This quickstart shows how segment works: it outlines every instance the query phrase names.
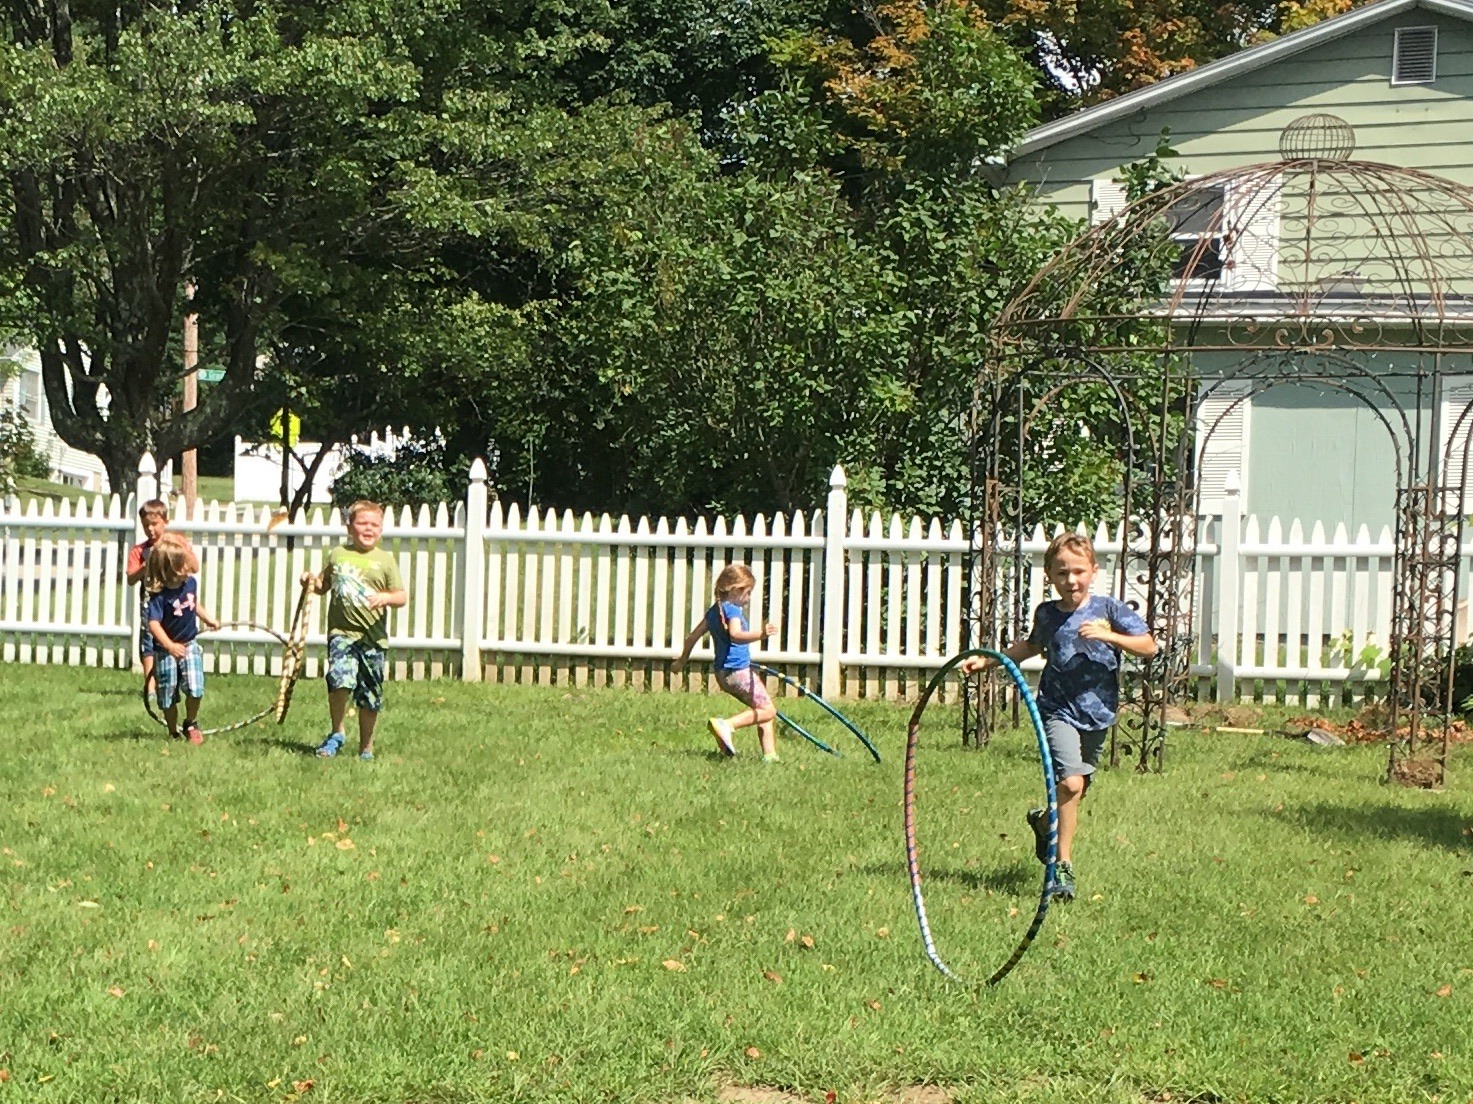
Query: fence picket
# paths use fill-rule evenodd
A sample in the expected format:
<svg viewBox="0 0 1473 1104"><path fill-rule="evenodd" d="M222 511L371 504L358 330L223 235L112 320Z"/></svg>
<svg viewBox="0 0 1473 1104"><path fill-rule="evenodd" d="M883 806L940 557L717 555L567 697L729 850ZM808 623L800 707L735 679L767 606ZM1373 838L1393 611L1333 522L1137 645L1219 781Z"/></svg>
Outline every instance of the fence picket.
<svg viewBox="0 0 1473 1104"><path fill-rule="evenodd" d="M519 540L527 535L530 526L523 524L518 504L513 503L507 515L507 536L518 539L507 545L503 566L503 629L502 638L506 643L501 659L503 666L501 679L510 682L521 682L521 617L520 588L523 544Z"/></svg>
<svg viewBox="0 0 1473 1104"><path fill-rule="evenodd" d="M1322 666L1325 647L1325 570L1328 562L1322 554L1313 556L1309 559L1308 652L1308 668L1313 669ZM1319 683L1312 680L1306 685L1305 704L1313 709L1320 705ZM1317 521L1312 530L1310 544L1319 550L1326 544L1323 524Z"/></svg>
<svg viewBox="0 0 1473 1104"><path fill-rule="evenodd" d="M1264 615L1263 630L1265 656L1263 664L1268 667L1283 667L1283 661L1280 657L1279 629L1281 616L1280 600L1284 559L1277 556L1267 556L1260 560L1263 571L1264 603ZM1281 521L1276 515L1270 520L1266 542L1272 546L1282 544ZM1279 684L1275 681L1265 681L1263 701L1272 703L1279 701Z"/></svg>
<svg viewBox="0 0 1473 1104"><path fill-rule="evenodd" d="M629 647L629 623L630 589L632 562L635 551L625 539L617 547L615 570L615 588L613 612L613 634L611 642L616 648L625 649ZM629 670L628 664L621 660L611 660L613 685L624 686L628 680ZM631 531L630 521L627 515L621 515L617 527L617 535L622 538L627 538Z"/></svg>

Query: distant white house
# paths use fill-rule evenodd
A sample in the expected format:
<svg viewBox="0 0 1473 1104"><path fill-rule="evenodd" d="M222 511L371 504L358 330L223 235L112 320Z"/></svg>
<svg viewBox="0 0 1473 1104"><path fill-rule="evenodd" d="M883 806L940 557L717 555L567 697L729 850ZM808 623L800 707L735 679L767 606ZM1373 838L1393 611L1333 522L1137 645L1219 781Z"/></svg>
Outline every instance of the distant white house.
<svg viewBox="0 0 1473 1104"><path fill-rule="evenodd" d="M51 480L94 492L107 492L109 488L105 467L97 457L67 445L56 433L42 382L39 353L34 349L10 348L2 356L14 369L4 380L0 395L0 406L18 410L31 429L36 449L49 463Z"/></svg>
<svg viewBox="0 0 1473 1104"><path fill-rule="evenodd" d="M234 499L241 502L275 502L280 500L282 453L279 442L249 442L238 436L235 440L234 467ZM353 437L347 447L340 445L331 446L316 473L308 500L311 504L331 502L332 488L349 450L362 452L375 456L394 457L400 444L416 439L408 427L396 431L390 426L382 434L375 432L366 438ZM316 442L299 441L294 448L295 458L288 468L288 491L294 496L304 481L306 470L323 446ZM437 428L428 441L443 447L443 436Z"/></svg>

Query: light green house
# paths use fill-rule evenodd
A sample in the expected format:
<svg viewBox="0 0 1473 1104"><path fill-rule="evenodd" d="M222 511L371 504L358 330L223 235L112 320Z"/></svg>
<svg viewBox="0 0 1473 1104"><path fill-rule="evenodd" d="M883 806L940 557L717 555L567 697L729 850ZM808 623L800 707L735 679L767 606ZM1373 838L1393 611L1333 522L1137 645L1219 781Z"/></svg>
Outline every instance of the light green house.
<svg viewBox="0 0 1473 1104"><path fill-rule="evenodd" d="M1006 183L1031 185L1041 199L1077 219L1098 223L1114 215L1125 202L1119 167L1151 154L1164 128L1181 157L1175 166L1190 178L1281 158L1280 139L1288 125L1312 113L1338 116L1354 130L1354 159L1424 171L1473 188L1473 3L1466 0L1384 0L1037 128L1013 151L1005 171ZM1266 517L1378 527L1393 522L1397 485L1394 445L1376 408L1329 388L1275 387L1233 407L1217 427L1200 464L1203 512L1212 513L1231 471L1240 474L1246 511ZM1446 452L1454 425L1473 401L1473 359L1464 353L1439 353L1438 372L1469 375L1428 393L1397 368L1398 352L1394 348L1365 358L1411 415L1416 436ZM1296 230L1293 213L1263 206L1254 233L1210 249L1224 287L1244 301L1271 298L1289 278L1273 253ZM1347 253L1342 279L1352 298L1360 269L1376 263L1377 242ZM1197 367L1210 378L1233 352L1200 355ZM1467 250L1458 233L1434 234L1433 250ZM1236 200L1229 187L1202 200L1230 210ZM1203 412L1219 417L1234 393L1229 386ZM1455 259L1473 276L1473 256ZM1269 243L1255 252L1248 238Z"/></svg>

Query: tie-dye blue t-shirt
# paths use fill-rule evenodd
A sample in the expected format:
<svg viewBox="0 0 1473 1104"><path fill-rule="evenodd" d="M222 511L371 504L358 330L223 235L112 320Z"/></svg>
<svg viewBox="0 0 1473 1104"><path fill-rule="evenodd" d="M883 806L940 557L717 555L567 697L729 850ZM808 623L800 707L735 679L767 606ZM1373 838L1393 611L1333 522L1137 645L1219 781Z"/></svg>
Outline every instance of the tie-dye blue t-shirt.
<svg viewBox="0 0 1473 1104"><path fill-rule="evenodd" d="M1118 679L1119 657L1117 649L1106 643L1081 637L1078 630L1087 622L1106 618L1114 632L1131 637L1148 633L1148 626L1136 611L1113 597L1093 595L1076 610L1062 611L1056 601L1045 602L1036 609L1029 642L1046 654L1046 664L1040 680L1037 701L1044 719L1057 718L1082 731L1100 731L1114 724L1118 707Z"/></svg>

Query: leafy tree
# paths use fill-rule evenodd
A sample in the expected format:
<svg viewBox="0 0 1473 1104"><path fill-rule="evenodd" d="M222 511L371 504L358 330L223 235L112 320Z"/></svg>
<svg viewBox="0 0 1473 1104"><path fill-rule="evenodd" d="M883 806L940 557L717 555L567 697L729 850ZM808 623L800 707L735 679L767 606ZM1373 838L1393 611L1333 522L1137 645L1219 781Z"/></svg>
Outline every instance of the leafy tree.
<svg viewBox="0 0 1473 1104"><path fill-rule="evenodd" d="M535 136L519 119L568 90L555 74L585 43L577 24L602 5L574 2L550 12L393 1L348 0L328 5L213 0L119 5L82 2L12 7L0 14L7 41L0 49L0 168L8 185L0 199L0 269L21 279L5 307L41 351L46 391L62 438L101 457L115 486L124 485L144 448L166 456L220 435L255 410L273 409L282 387L262 387L262 355L303 344L286 331L336 295L372 293L365 281L377 274L395 301L424 303L410 269L432 260L449 224L436 207L457 189L439 171L474 118L492 124L482 143L486 155L515 164L519 141ZM176 341L184 280L196 278L207 362L225 367L225 377L188 416L172 410L180 375ZM524 214L502 210L494 195L481 194L471 234L535 233Z"/></svg>
<svg viewBox="0 0 1473 1104"><path fill-rule="evenodd" d="M392 451L374 451L362 448L348 449L345 458L346 462L334 481L332 494L334 505L344 509L354 501L366 499L388 507L416 506L420 504L446 502L464 496L466 471L451 473L445 466L443 441L410 440L398 442Z"/></svg>
<svg viewBox="0 0 1473 1104"><path fill-rule="evenodd" d="M0 495L14 494L17 478L48 478L51 467L35 446L34 437L29 424L19 411L8 407L0 411Z"/></svg>
<svg viewBox="0 0 1473 1104"><path fill-rule="evenodd" d="M1298 30L1356 7L1369 0L1181 0L1103 0L1097 3L1056 3L1045 0L984 0L989 16L1005 29L1011 41L1032 63L1041 80L1045 114L1053 117L1145 86L1281 34Z"/></svg>

